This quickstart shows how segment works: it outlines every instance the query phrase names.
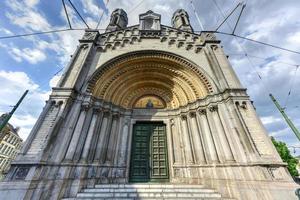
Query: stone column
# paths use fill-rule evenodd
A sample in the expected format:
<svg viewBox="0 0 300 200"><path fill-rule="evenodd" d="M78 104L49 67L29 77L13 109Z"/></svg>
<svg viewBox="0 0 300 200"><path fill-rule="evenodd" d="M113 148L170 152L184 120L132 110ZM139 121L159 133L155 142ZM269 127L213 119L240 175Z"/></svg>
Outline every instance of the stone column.
<svg viewBox="0 0 300 200"><path fill-rule="evenodd" d="M123 126L122 127L120 138L121 139L119 148L118 157L118 165L123 166L125 166L127 161L126 158L127 158L128 146L129 126L130 120L129 118L125 118L125 122Z"/></svg>
<svg viewBox="0 0 300 200"><path fill-rule="evenodd" d="M177 127L174 119L171 119L170 122L171 131L172 147L173 152L172 153L173 158L174 162L174 164L182 164L182 153L180 143L180 136L178 132L178 125Z"/></svg>
<svg viewBox="0 0 300 200"><path fill-rule="evenodd" d="M98 137L96 152L94 160L96 162L100 162L104 160L106 158L102 158L105 156L104 152L105 148L106 133L107 131L109 125L110 127L110 113L108 111L104 111L103 119L102 121L101 128L99 134L99 139ZM104 153L104 156L103 155Z"/></svg>
<svg viewBox="0 0 300 200"><path fill-rule="evenodd" d="M200 109L199 111L200 117L199 115L200 121L199 119L200 123L201 131L203 135L204 146L207 151L206 150L207 155L207 159L209 163L213 162L214 163L219 161L219 159L216 150L216 146L212 136L212 131L208 122L206 109Z"/></svg>
<svg viewBox="0 0 300 200"><path fill-rule="evenodd" d="M98 109L94 109L93 112L92 120L89 128L86 140L84 146L82 154L81 159L86 162L87 160L88 155L91 147L92 139L96 131L96 127L98 119L100 115L100 110Z"/></svg>
<svg viewBox="0 0 300 200"><path fill-rule="evenodd" d="M95 156L97 151L98 142L100 135L100 131L102 124L104 116L104 114L102 110L98 110L98 117L96 123L94 132L89 149L88 160L88 162L93 162Z"/></svg>
<svg viewBox="0 0 300 200"><path fill-rule="evenodd" d="M82 109L78 120L76 126L70 143L69 146L68 150L65 157L66 160L72 160L78 143L80 136L84 123L86 115L88 111L89 107L88 105L83 104L82 107Z"/></svg>
<svg viewBox="0 0 300 200"><path fill-rule="evenodd" d="M81 101L77 100L76 100L70 108L70 110L68 114L67 115L66 120L61 128L55 143L55 147L51 153L51 157L53 158L54 162L60 162L64 159L68 146L67 144L69 144L72 138L72 133L73 133L81 111ZM67 145L59 145L61 144L65 144Z"/></svg>
<svg viewBox="0 0 300 200"><path fill-rule="evenodd" d="M193 154L192 151L190 138L189 133L187 121L187 116L185 115L181 115L182 130L183 140L184 147L185 157L186 164L193 164L194 162Z"/></svg>
<svg viewBox="0 0 300 200"><path fill-rule="evenodd" d="M272 158L275 157L278 161L279 159L278 155L277 153L266 133L265 129L262 124L255 112L253 107L251 103L247 103L246 101L241 101L243 102L236 102L236 105L241 117L247 126L247 130L249 133L260 155Z"/></svg>
<svg viewBox="0 0 300 200"><path fill-rule="evenodd" d="M196 119L196 112L193 111L189 113L190 119L190 124L191 136L194 148L195 162L198 163L205 163L205 158L203 150L203 147L201 139L199 132L199 131Z"/></svg>
<svg viewBox="0 0 300 200"><path fill-rule="evenodd" d="M221 148L223 153L224 153L224 157L226 161L232 161L234 160L232 151L229 143L228 140L227 136L226 136L224 128L220 120L219 114L218 105L215 105L210 107L210 112L211 110L212 114L215 124L217 132L216 132L217 137L216 137L219 142L219 144Z"/></svg>
<svg viewBox="0 0 300 200"><path fill-rule="evenodd" d="M229 111L227 105L224 103L223 103L219 105L219 115L221 123L223 124L224 130L231 145L233 154L234 157L237 162L246 162L247 160L247 156L246 149L243 147L242 142L241 142L237 132L237 128L235 126L233 121L234 121L233 117L229 114Z"/></svg>
<svg viewBox="0 0 300 200"><path fill-rule="evenodd" d="M113 164L113 160L114 152L116 151L115 147L116 148L118 128L118 123L120 118L119 114L114 113L112 117L112 122L111 131L107 134L108 140L108 144L106 154L106 158L105 163L108 164Z"/></svg>

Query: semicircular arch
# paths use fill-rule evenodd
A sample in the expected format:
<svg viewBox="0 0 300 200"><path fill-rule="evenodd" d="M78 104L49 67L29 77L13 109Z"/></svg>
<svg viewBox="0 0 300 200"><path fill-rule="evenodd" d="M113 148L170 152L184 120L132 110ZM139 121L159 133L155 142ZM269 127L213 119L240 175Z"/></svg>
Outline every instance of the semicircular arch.
<svg viewBox="0 0 300 200"><path fill-rule="evenodd" d="M164 101L167 109L172 109L180 107L204 98L208 95L217 91L216 85L203 70L199 67L178 55L159 51L138 51L119 56L98 67L88 82L87 88L87 92L90 92L95 97L119 106L126 108L133 108L137 100L143 96L156 96Z"/></svg>

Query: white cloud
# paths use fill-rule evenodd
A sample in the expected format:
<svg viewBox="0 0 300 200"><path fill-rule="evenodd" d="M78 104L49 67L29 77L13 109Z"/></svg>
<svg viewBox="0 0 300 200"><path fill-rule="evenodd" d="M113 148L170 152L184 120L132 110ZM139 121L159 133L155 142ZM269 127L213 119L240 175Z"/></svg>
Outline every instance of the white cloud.
<svg viewBox="0 0 300 200"><path fill-rule="evenodd" d="M27 48L21 49L14 47L10 49L9 52L12 56L12 58L19 62L25 60L32 64L36 64L37 63L45 60L46 58L46 57L45 53L38 49L33 49Z"/></svg>
<svg viewBox="0 0 300 200"><path fill-rule="evenodd" d="M25 0L25 4L30 7L34 7L35 6L39 3L39 0Z"/></svg>
<svg viewBox="0 0 300 200"><path fill-rule="evenodd" d="M41 31L45 31L50 30L50 25L46 19L34 6L35 6L34 1L31 2L32 4L24 2L10 1L6 1L7 6L12 9L13 12L6 11L5 14L12 24L14 24L26 30Z"/></svg>
<svg viewBox="0 0 300 200"><path fill-rule="evenodd" d="M15 105L23 93L24 93L28 88L29 92L9 122L15 126L21 126L20 133L21 138L26 139L29 133L29 131L33 126L44 105L44 101L48 98L49 93L46 91L42 91L37 84L33 82L27 74L23 72L18 72L0 70L0 80L2 88L0 91L0 107L1 113L7 112L11 109L10 105Z"/></svg>
<svg viewBox="0 0 300 200"><path fill-rule="evenodd" d="M264 125L275 123L281 121L281 119L280 118L276 118L273 116L267 116L265 117L261 117L261 121L262 121Z"/></svg>
<svg viewBox="0 0 300 200"><path fill-rule="evenodd" d="M83 5L83 11L86 13L93 15L94 17L99 18L99 16L103 11L97 4L95 0L85 0L81 1Z"/></svg>

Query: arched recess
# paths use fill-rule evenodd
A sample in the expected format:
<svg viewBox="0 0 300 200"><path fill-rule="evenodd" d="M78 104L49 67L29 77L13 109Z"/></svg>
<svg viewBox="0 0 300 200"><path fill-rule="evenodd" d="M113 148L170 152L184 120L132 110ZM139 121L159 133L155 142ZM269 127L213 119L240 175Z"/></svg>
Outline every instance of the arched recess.
<svg viewBox="0 0 300 200"><path fill-rule="evenodd" d="M167 109L174 109L194 102L199 99L202 99L216 91L216 87L204 72L197 66L191 62L177 55L160 51L139 51L125 54L113 59L99 67L89 80L87 90L95 97L118 106L129 109L134 108L137 100L145 96L154 96L160 99Z"/></svg>

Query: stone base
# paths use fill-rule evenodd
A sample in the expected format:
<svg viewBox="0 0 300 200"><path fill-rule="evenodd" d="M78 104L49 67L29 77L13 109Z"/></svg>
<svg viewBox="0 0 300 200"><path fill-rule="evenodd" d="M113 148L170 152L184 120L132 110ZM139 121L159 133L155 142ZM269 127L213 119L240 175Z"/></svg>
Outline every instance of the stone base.
<svg viewBox="0 0 300 200"><path fill-rule="evenodd" d="M222 198L230 199L249 200L281 200L285 199L292 200L298 200L295 194L295 190L300 187L299 185L291 181L249 181L227 180L205 179L176 179L176 183L172 183L177 186L179 182L186 183L193 183L193 185L202 185L206 188L213 189L222 195ZM31 184L27 181L18 181L0 182L0 200L12 199L16 200L31 199L39 199L42 197L46 197L52 199L71 198L75 198L80 191L85 188L93 188L92 184L96 184L100 182L104 183L107 181L102 181L89 179L87 180L50 180L46 181L42 184L37 185ZM63 185L69 185L69 189L62 194L60 190ZM51 185L52 192L49 191L49 185Z"/></svg>

